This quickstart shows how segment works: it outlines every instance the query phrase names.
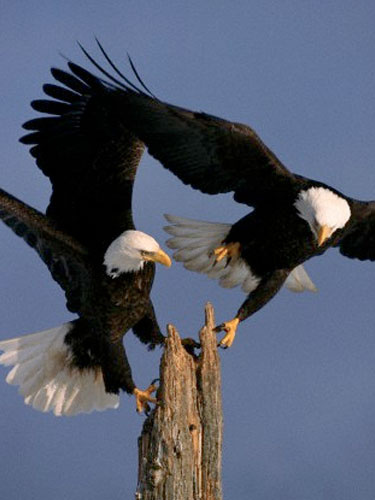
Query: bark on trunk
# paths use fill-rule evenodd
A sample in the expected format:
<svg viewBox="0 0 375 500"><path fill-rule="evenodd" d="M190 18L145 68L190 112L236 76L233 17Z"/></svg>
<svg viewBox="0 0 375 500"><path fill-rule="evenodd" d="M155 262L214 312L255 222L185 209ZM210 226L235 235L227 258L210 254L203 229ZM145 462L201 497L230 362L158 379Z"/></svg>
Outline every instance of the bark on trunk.
<svg viewBox="0 0 375 500"><path fill-rule="evenodd" d="M213 330L215 323L212 305L206 304L206 322L200 333L201 351L198 358L187 353L174 326L168 325L168 336L160 367L160 385L158 397L161 403L145 421L141 435L138 440L139 456L138 485L136 495L137 500L222 500L221 475L222 424L222 414L220 368L216 336Z"/></svg>

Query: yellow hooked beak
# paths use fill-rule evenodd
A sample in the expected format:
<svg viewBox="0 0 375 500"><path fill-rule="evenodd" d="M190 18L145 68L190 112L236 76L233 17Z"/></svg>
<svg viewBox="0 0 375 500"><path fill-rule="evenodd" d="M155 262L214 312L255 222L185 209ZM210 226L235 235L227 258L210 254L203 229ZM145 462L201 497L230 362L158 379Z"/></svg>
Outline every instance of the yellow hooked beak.
<svg viewBox="0 0 375 500"><path fill-rule="evenodd" d="M332 229L328 226L326 225L324 225L320 227L318 231L318 246L320 246L330 237L332 233Z"/></svg>
<svg viewBox="0 0 375 500"><path fill-rule="evenodd" d="M146 255L144 257L145 260L148 260L156 262L161 264L167 267L169 267L173 264L170 258L163 250L160 249L156 252L150 252Z"/></svg>

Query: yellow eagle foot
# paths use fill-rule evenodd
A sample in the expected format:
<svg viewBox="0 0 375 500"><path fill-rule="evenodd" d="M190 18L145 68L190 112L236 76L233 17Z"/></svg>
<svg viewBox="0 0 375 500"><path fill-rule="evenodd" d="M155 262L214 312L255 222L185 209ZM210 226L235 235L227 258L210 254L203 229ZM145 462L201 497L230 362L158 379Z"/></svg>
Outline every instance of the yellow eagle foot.
<svg viewBox="0 0 375 500"><path fill-rule="evenodd" d="M227 333L226 334L219 343L217 347L222 347L223 349L227 349L227 348L232 346L236 334L236 330L240 321L237 317L227 322L225 322L215 328L214 330L216 333L221 331L225 331Z"/></svg>
<svg viewBox="0 0 375 500"><path fill-rule="evenodd" d="M240 250L241 246L239 242L231 242L229 243L221 246L214 249L213 253L216 257L215 263L219 262L226 257L227 257L229 262L232 259L237 259L240 255Z"/></svg>
<svg viewBox="0 0 375 500"><path fill-rule="evenodd" d="M157 404L158 400L150 395L157 390L157 385L154 383L159 379L155 379L146 390L143 391L137 388L133 389L133 393L136 399L136 412L141 413L144 411L146 415L149 413L150 409L149 403L153 403Z"/></svg>

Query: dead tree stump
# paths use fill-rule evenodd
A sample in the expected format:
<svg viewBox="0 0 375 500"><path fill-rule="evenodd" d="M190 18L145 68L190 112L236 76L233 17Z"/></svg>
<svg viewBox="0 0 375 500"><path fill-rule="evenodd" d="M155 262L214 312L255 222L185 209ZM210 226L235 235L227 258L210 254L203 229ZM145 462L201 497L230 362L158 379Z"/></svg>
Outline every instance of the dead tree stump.
<svg viewBox="0 0 375 500"><path fill-rule="evenodd" d="M137 500L222 500L221 475L222 415L220 368L216 336L213 330L215 325L213 307L207 303L205 325L200 332L201 352L198 358L187 353L174 326L168 325L168 336L160 367L160 385L158 396L161 403L145 421L141 435L138 440L139 456L138 484L136 495Z"/></svg>

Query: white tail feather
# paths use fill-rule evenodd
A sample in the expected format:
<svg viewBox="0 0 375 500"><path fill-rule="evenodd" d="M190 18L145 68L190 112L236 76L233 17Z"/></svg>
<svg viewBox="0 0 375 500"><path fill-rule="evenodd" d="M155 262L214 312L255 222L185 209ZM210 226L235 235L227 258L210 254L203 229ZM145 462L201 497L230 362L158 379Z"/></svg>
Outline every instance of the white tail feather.
<svg viewBox="0 0 375 500"><path fill-rule="evenodd" d="M302 292L306 290L313 292L318 292L316 287L308 275L306 271L302 265L300 265L295 268L292 271L285 282L285 286L290 290L296 292Z"/></svg>
<svg viewBox="0 0 375 500"><path fill-rule="evenodd" d="M101 369L81 370L71 365L69 346L63 342L72 325L70 322L59 327L29 335L0 342L0 350L4 351L0 358L0 364L7 366L14 365L5 380L10 384L20 386L19 391L24 397L25 403L43 412L53 411L54 415L75 415L79 413L119 407L119 395L106 393Z"/></svg>
<svg viewBox="0 0 375 500"><path fill-rule="evenodd" d="M183 263L184 267L189 270L206 274L209 278L218 279L221 286L227 288L241 286L243 291L248 294L256 288L261 279L253 273L248 265L241 258L231 261L228 266L225 258L217 263L212 251L220 246L228 234L231 228L231 224L201 221L170 215L165 215L166 220L172 225L164 227L166 232L172 236L167 242L167 246L175 251L173 255L174 259ZM292 271L285 282L285 286L292 291L299 292L306 290L318 291L301 264Z"/></svg>

